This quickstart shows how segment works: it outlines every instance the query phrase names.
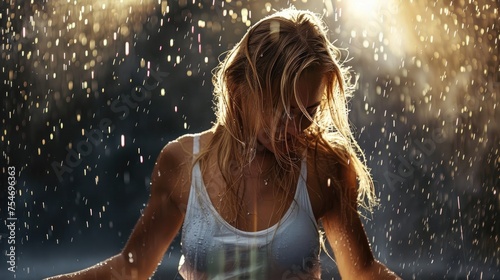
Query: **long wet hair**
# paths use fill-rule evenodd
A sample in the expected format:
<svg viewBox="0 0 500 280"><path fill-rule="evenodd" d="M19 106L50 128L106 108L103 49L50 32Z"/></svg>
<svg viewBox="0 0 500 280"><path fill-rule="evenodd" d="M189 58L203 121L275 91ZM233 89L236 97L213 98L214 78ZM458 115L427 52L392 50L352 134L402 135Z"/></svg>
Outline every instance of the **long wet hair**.
<svg viewBox="0 0 500 280"><path fill-rule="evenodd" d="M215 156L226 185L223 197L226 213L233 213L233 217L227 217L229 221L236 220L237 215L242 215L241 197L244 191L243 184L243 168L253 160L257 146L257 135L264 133L271 144L275 148L275 143L289 124L290 108L291 101L295 100L305 117L312 121L312 125L307 128L296 141L306 150L334 159L341 166L354 170L358 179L358 204L369 209L375 204L376 198L371 177L363 153L354 138L348 120L347 99L352 92L349 71L339 62L340 52L327 38L327 28L323 21L315 13L289 8L273 14L261 20L251 27L236 46L229 51L214 72L214 89L216 121L213 128L214 134L207 148L202 151L197 159L202 162L210 156ZM308 71L322 75L325 88L318 111L312 117L298 98L297 86L300 76ZM297 172L297 161L289 153L274 148L276 161L271 175L279 182L275 187L282 187L285 192L290 194ZM332 177L332 184L337 184L339 178Z"/></svg>

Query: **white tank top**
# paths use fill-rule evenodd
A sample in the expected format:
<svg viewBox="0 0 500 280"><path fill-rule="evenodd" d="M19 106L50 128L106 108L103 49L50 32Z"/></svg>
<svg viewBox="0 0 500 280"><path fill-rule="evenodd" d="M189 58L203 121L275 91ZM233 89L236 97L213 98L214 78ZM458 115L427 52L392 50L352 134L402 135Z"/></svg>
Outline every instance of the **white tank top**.
<svg viewBox="0 0 500 280"><path fill-rule="evenodd" d="M179 264L179 272L184 279L260 279L320 279L321 270L319 263L320 244L318 227L313 214L306 186L307 164L304 159L301 164L301 174L299 178L293 202L288 210L279 222L269 228L254 232L242 231L232 226L224 220L213 206L206 190L198 162L193 167L192 178L188 204L182 230L182 251L183 255ZM193 155L199 154L199 136L195 135L193 142Z"/></svg>

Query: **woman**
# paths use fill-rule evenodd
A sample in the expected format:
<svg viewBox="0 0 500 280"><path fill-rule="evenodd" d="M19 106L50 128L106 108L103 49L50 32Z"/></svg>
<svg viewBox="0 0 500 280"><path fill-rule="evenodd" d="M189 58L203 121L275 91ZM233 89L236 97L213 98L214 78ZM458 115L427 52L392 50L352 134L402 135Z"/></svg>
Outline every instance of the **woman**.
<svg viewBox="0 0 500 280"><path fill-rule="evenodd" d="M340 274L344 279L397 279L396 275L374 259L357 211L358 205L370 209L376 202L373 185L361 151L353 137L347 119L346 97L351 91L346 70L338 62L338 50L326 39L326 28L320 19L310 12L287 9L261 20L250 29L219 66L214 77L217 121L212 129L196 135L186 135L166 145L158 157L152 176L151 196L148 204L121 253L88 269L72 274L50 279L112 279L113 275L126 275L133 279L147 279L154 271L172 241L182 227L182 257L179 273L186 279L320 279L319 257L321 237L318 224L322 224L324 234L332 248Z"/></svg>

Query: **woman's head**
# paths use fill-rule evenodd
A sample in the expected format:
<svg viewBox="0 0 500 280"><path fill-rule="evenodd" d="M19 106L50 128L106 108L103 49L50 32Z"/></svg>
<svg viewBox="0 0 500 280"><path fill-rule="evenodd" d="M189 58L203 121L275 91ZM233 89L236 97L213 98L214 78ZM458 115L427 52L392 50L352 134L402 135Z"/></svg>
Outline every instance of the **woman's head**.
<svg viewBox="0 0 500 280"><path fill-rule="evenodd" d="M292 144L302 142L304 133L312 134L328 130L335 126L338 131L343 124L337 124L330 114L325 114L333 108L336 112L331 112L335 115L345 113L344 78L343 70L337 62L338 50L327 40L326 27L316 15L310 12L287 9L265 18L250 28L243 38L227 56L219 68L215 80L215 91L217 98L217 122L248 149L262 145L283 160L287 158L287 153L295 148ZM340 107L340 113L334 107Z"/></svg>
<svg viewBox="0 0 500 280"><path fill-rule="evenodd" d="M252 161L259 148L265 149L273 153L280 168L275 172L283 172L283 176L293 169L305 148L313 146L314 150L331 155L341 164L354 169L360 181L360 201L367 195L369 204L375 202L375 198L372 181L364 161L364 156L351 131L347 116L347 97L352 91L349 73L339 62L340 52L327 38L327 28L321 19L314 13L292 9L285 9L261 20L250 28L239 43L229 52L216 70L214 77L217 122L215 127L219 134L212 142L216 152L221 171L228 185L239 184L235 170L241 170Z"/></svg>

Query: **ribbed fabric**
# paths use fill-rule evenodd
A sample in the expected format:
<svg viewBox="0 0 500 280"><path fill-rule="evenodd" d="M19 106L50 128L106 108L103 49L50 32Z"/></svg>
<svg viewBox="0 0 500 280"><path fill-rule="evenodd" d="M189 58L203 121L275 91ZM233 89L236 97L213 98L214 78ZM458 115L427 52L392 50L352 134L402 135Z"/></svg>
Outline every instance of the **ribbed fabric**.
<svg viewBox="0 0 500 280"><path fill-rule="evenodd" d="M179 272L186 279L292 279L320 279L320 272L319 257L320 247L318 227L313 214L306 186L307 168L306 160L301 162L301 174L299 178L293 202L288 210L279 222L269 228L255 232L242 231L232 226L223 219L213 206L204 185L199 163L194 164L187 210L182 230L182 248L183 256L179 265ZM199 154L199 135L195 135L193 149L193 155Z"/></svg>

